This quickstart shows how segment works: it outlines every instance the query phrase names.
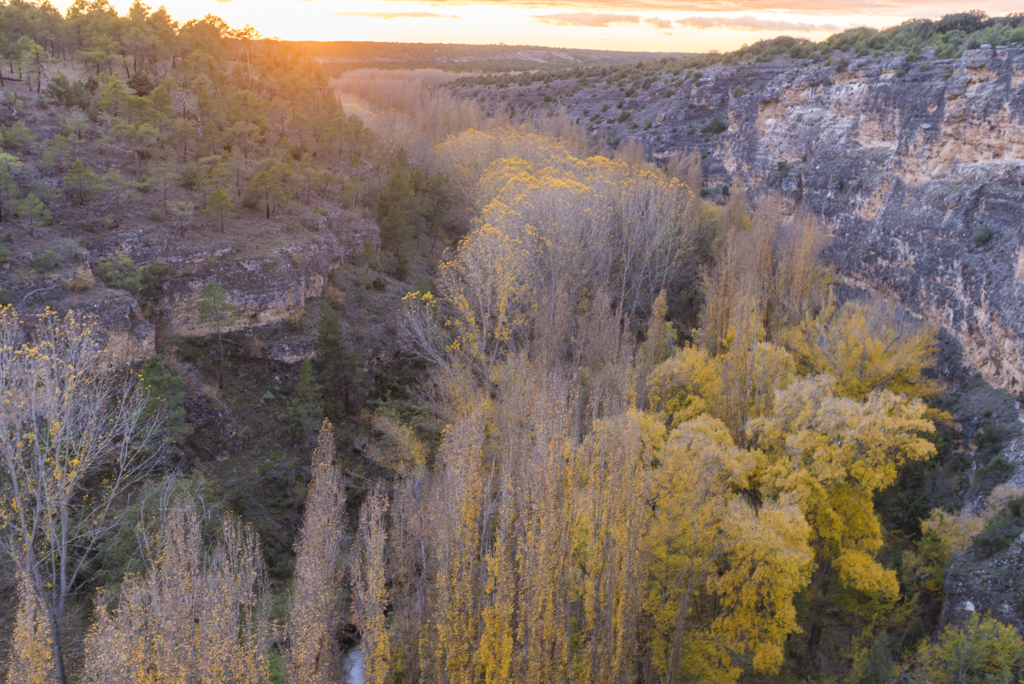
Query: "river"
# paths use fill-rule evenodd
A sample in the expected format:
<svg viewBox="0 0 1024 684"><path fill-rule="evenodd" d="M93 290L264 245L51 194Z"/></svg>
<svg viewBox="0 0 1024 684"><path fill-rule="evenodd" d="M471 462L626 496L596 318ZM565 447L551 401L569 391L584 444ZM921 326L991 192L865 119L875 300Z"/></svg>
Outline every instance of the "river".
<svg viewBox="0 0 1024 684"><path fill-rule="evenodd" d="M342 657L342 681L346 684L363 684L363 655L360 646L357 644L349 649Z"/></svg>

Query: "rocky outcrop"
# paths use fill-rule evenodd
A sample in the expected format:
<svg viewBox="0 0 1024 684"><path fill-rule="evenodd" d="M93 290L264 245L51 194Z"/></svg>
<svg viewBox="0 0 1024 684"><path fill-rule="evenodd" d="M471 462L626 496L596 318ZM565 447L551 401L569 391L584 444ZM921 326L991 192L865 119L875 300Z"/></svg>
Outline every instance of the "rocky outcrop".
<svg viewBox="0 0 1024 684"><path fill-rule="evenodd" d="M336 240L325 238L282 249L263 258L238 258L232 253L212 255L193 267L187 265L177 270L178 274L168 286L162 312L166 318L172 333L183 336L203 336L215 329L211 323L202 321L198 306L201 291L207 282L214 280L225 289L228 301L236 308L230 313L235 322L227 329L243 329L279 322L301 311L307 299L322 296L330 271L341 265L342 253Z"/></svg>
<svg viewBox="0 0 1024 684"><path fill-rule="evenodd" d="M106 288L99 284L83 292L73 290L60 280L51 285L35 288L18 300L20 314L28 322L49 308L63 314L69 310L92 317L109 354L111 361L115 363L133 363L145 360L155 353L155 328L142 314L135 299L124 291Z"/></svg>
<svg viewBox="0 0 1024 684"><path fill-rule="evenodd" d="M330 272L341 266L347 255L360 248L364 239L376 237L376 226L360 216L331 216L321 230L282 230L263 235L211 237L198 246L169 240L155 241L144 233L125 236L106 250L130 257L136 264L148 264L159 261L167 265L167 275L163 290L149 317L157 327L161 341L169 336L200 337L215 333L216 324L202 319L198 304L203 286L214 280L225 290L227 300L235 307L230 313L234 322L223 330L240 330L276 323L300 315L308 299L322 296L327 286Z"/></svg>

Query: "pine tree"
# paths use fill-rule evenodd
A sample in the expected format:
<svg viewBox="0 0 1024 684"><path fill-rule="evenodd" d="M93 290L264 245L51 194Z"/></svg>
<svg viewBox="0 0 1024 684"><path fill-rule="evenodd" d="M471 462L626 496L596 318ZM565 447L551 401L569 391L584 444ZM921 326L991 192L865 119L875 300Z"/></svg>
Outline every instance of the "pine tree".
<svg viewBox="0 0 1024 684"><path fill-rule="evenodd" d="M395 252L407 245L416 235L417 227L421 217L420 201L416 194L412 177L403 155L395 165L379 195L377 205L377 218L381 233L381 244L387 250Z"/></svg>
<svg viewBox="0 0 1024 684"><path fill-rule="evenodd" d="M222 329L235 324L235 318L229 313L238 307L227 301L226 294L222 286L212 279L203 287L197 304L200 314L200 323L214 322L218 340L219 358L219 388L223 389L224 352L223 348Z"/></svg>
<svg viewBox="0 0 1024 684"><path fill-rule="evenodd" d="M312 366L309 360L305 358L300 365L299 378L288 407L279 417L287 422L291 433L293 442L297 444L305 443L310 436L321 416L320 399L320 387L315 381Z"/></svg>
<svg viewBox="0 0 1024 684"><path fill-rule="evenodd" d="M224 219L226 215L231 216L239 216L227 190L222 187L216 189L209 195L204 213L210 216L219 218L220 228L221 232L224 233Z"/></svg>
<svg viewBox="0 0 1024 684"><path fill-rule="evenodd" d="M182 379L170 371L159 355L153 355L143 366L141 371L143 384L149 391L150 399L146 407L145 419L149 419L160 411L163 417L163 433L165 442L172 444L179 444L183 438L193 433L193 427L187 420L186 412L182 402L185 396L183 389L184 383Z"/></svg>
<svg viewBox="0 0 1024 684"><path fill-rule="evenodd" d="M321 316L318 328L318 338L319 350L316 362L318 380L323 389L326 411L332 419L337 420L351 412L354 390L360 382L362 358L358 351L353 350L346 344L340 315L324 300L321 306Z"/></svg>
<svg viewBox="0 0 1024 684"><path fill-rule="evenodd" d="M72 165L65 180L65 185L76 197L80 205L84 205L89 198L90 200L97 190L100 182L98 174L90 167L85 165L79 158Z"/></svg>
<svg viewBox="0 0 1024 684"><path fill-rule="evenodd" d="M0 222L3 221L5 211L4 206L4 201L5 197L10 200L16 199L19 193L18 187L14 180L14 176L13 172L19 170L22 166L21 161L16 157L10 154L4 152L0 152Z"/></svg>

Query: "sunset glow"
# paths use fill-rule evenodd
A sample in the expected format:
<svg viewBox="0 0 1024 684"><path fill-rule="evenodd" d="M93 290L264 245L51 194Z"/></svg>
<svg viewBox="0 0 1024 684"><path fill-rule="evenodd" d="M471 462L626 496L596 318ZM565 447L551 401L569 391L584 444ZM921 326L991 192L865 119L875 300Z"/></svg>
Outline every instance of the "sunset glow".
<svg viewBox="0 0 1024 684"><path fill-rule="evenodd" d="M885 27L916 17L934 18L943 14L978 8L994 15L1020 10L1017 0L993 0L965 6L954 1L924 2L917 0L855 0L826 4L809 0L697 0L682 2L667 0L612 0L599 4L559 0L539 0L516 3L410 2L371 0L169 0L164 4L173 17L180 22L214 13L237 28L250 23L265 36L286 40L422 42L485 44L503 43L572 48L689 52L734 49L761 39L786 34L817 40L851 26ZM131 0L116 0L110 3L122 13L129 8ZM60 0L54 4L64 11L72 0Z"/></svg>

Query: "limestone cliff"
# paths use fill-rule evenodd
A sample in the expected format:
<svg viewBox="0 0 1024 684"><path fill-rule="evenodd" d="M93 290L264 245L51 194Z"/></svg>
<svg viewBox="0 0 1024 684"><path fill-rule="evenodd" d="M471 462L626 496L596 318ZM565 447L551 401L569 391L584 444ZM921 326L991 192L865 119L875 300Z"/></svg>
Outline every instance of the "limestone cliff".
<svg viewBox="0 0 1024 684"><path fill-rule="evenodd" d="M845 278L898 297L904 304L951 331L964 346L964 359L995 385L1017 392L1024 386L1024 87L1024 49L972 50L956 61L926 63L924 72L899 60L885 64L869 63L841 74L826 68L778 73L759 94L739 98L729 110L730 130L720 137L707 169L712 179L721 180L739 170L755 185L776 187L827 218L835 239L829 255Z"/></svg>
<svg viewBox="0 0 1024 684"><path fill-rule="evenodd" d="M968 50L958 59L908 62L904 56L868 57L850 62L837 56L835 67L781 59L769 63L711 67L680 85L670 72L633 97L602 82L556 81L550 88L574 119L596 121L592 135L638 138L656 159L666 159L674 150L699 148L703 152L706 188L714 199L738 172L756 192L772 187L791 199L790 208L805 206L825 217L835 238L828 255L844 280L896 297L907 307L946 327L963 345L965 360L994 384L1016 392L1024 386L1024 47ZM482 91L462 89L495 106L508 102L520 109L536 99L529 86ZM729 127L715 133L715 118Z"/></svg>

